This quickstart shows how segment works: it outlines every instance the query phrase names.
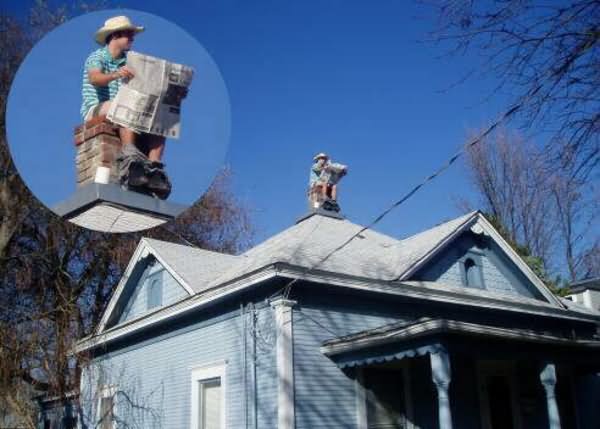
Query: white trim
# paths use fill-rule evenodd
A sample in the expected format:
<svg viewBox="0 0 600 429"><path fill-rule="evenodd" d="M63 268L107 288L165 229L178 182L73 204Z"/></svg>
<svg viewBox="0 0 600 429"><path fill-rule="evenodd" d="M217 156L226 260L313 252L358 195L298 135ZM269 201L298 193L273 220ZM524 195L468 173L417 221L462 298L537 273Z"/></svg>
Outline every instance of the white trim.
<svg viewBox="0 0 600 429"><path fill-rule="evenodd" d="M525 276L548 301L561 308L565 307L556 296L552 294L545 285L516 252L512 248L480 212L476 212L473 216L468 219L454 231L445 237L442 241L408 269L398 277L398 280L408 280L410 276L420 269L443 249L467 228L474 229L490 237L519 269Z"/></svg>
<svg viewBox="0 0 600 429"><path fill-rule="evenodd" d="M182 300L170 306L164 307L154 312L146 314L125 324L121 324L97 335L84 338L78 342L75 351L77 353L85 351L95 346L124 336L186 312L199 309L209 305L216 301L236 292L247 288L253 285L277 276L276 270L270 266L262 273L249 281L245 278L233 284L213 290L209 290L191 297L185 304L190 304L181 306ZM158 314L156 317L149 317L153 315Z"/></svg>
<svg viewBox="0 0 600 429"><path fill-rule="evenodd" d="M188 293L190 296L196 294L192 287L188 284L186 280L177 273L162 257L159 252L158 252L143 238L142 238L145 242L148 247L151 251L152 254L157 260L174 278Z"/></svg>
<svg viewBox="0 0 600 429"><path fill-rule="evenodd" d="M124 273L119 281L115 290L99 323L97 330L98 333L103 332L107 322L115 307L119 297L122 293L124 288L127 283L132 272L139 260L149 255L148 247L142 239L135 250L126 268Z"/></svg>
<svg viewBox="0 0 600 429"><path fill-rule="evenodd" d="M277 399L277 404L278 428L294 429L295 425L294 380L293 343L293 330L292 307L297 303L295 301L279 298L270 302L271 307L275 310L276 334Z"/></svg>
<svg viewBox="0 0 600 429"><path fill-rule="evenodd" d="M96 336L85 338L78 343L76 351L83 351L100 343L117 338L181 313L203 306L217 299L281 274L294 278L363 290L378 292L479 307L492 308L571 319L598 321L599 317L575 317L569 314L573 311L565 311L565 307L545 286L480 213L475 213L433 250L399 277L407 278L432 257L467 226L476 227L489 234L516 264L550 302L539 301L526 305L527 298L520 298L521 303L511 299L507 296L497 297L492 293L470 290L466 294L463 288L441 287L427 287L424 282L417 287L410 288L408 281L391 282L366 278L355 278L341 274L323 272L316 270L308 274L305 269L284 268L278 269L281 264L272 264L256 269L252 273L213 287L196 295L183 279L165 263L160 256L144 238L139 243L101 319ZM176 310L168 311L153 319L154 312L107 330L112 333L106 336L98 335L105 333L107 322L126 283L133 268L140 258L151 252L169 273L181 281L183 286L193 297L188 306L180 307L181 302L175 304ZM556 314L557 306L568 314ZM474 218L478 223L472 225ZM159 312L169 307L163 307Z"/></svg>
<svg viewBox="0 0 600 429"><path fill-rule="evenodd" d="M100 321L97 332L100 333L106 329L106 325L111 316L120 297L123 292L125 287L128 282L129 278L135 267L142 258L153 255L156 259L174 278L186 291L190 296L196 293L181 276L167 264L157 251L151 246L145 238L142 238L128 263L125 271L118 283L117 287L114 292Z"/></svg>
<svg viewBox="0 0 600 429"><path fill-rule="evenodd" d="M399 327L388 332L378 333L338 341L320 347L320 352L328 356L373 347L434 334L452 332L471 336L490 337L496 337L504 339L527 341L546 344L575 345L600 348L600 341L571 339L548 334L542 334L521 329L512 329L446 319L436 319L425 318L405 327Z"/></svg>
<svg viewBox="0 0 600 429"><path fill-rule="evenodd" d="M194 371L201 371L217 367L227 366L227 365L229 361L226 359L221 359L223 360L219 360L208 363L200 364L193 365L188 367L189 370L193 372Z"/></svg>
<svg viewBox="0 0 600 429"><path fill-rule="evenodd" d="M421 268L441 251L468 227L471 228L473 225L473 221L477 219L479 212L474 212L473 215L468 218L452 232L442 239L436 246L431 249L415 263L398 276L396 280L404 280L409 279L409 277Z"/></svg>
<svg viewBox="0 0 600 429"><path fill-rule="evenodd" d="M221 390L221 418L221 429L227 429L226 419L227 415L227 379L226 375L227 365L226 361L221 361L218 363L214 363L206 365L197 365L191 371L190 380L191 378L190 402L190 429L199 429L199 420L198 422L199 411L198 407L199 403L199 382L212 379L219 378Z"/></svg>
<svg viewBox="0 0 600 429"><path fill-rule="evenodd" d="M578 313L564 308L559 309L547 302L524 298L514 302L505 296L473 290L466 293L464 288L452 287L440 284L430 286L425 282L403 282L391 283L387 281L348 277L329 273L308 274L300 268L279 268L274 265L269 265L247 277L241 278L234 282L208 290L189 298L185 303L179 302L110 329L97 335L85 337L76 344L75 352L82 352L103 343L116 339L186 312L200 309L218 300L272 278L280 276L327 284L331 286L341 287L378 293L467 306L546 316L559 319L584 321L595 323L600 321L599 316Z"/></svg>
<svg viewBox="0 0 600 429"><path fill-rule="evenodd" d="M501 248L517 266L530 282L531 281L542 294L546 298L561 308L566 308L560 301L546 286L540 279L506 241L487 220L483 215L479 214L478 221L482 224L484 232L491 236L491 237Z"/></svg>

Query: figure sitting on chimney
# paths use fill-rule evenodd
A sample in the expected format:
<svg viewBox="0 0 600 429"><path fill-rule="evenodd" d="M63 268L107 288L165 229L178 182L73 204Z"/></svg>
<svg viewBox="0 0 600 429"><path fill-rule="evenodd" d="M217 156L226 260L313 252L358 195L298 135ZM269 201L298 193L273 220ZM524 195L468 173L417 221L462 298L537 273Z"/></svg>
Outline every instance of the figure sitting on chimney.
<svg viewBox="0 0 600 429"><path fill-rule="evenodd" d="M340 208L337 202L337 184L342 177L347 174L347 166L341 164L330 162L328 155L324 153L319 153L313 159L314 163L311 168L310 174L309 191L309 201L312 209L316 209L320 208L331 211L339 212Z"/></svg>
<svg viewBox="0 0 600 429"><path fill-rule="evenodd" d="M144 30L144 27L134 25L127 16L118 16L106 20L105 24L95 33L95 41L102 46L90 54L84 65L83 77L81 114L85 122L96 116L105 116L109 110L111 102L115 97L123 80L134 79L134 71L126 65L126 52L130 50L136 34ZM119 127L119 135L122 145L121 154L117 160L121 185L128 189L153 195L165 200L171 192L171 184L164 170L164 165L161 161L165 146L165 137L151 134L140 134L126 127Z"/></svg>

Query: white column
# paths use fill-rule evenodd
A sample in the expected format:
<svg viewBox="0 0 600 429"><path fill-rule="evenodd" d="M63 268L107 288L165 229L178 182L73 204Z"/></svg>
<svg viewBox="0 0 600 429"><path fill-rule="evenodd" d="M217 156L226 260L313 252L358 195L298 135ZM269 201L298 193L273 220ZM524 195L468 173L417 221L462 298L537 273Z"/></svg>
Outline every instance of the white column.
<svg viewBox="0 0 600 429"><path fill-rule="evenodd" d="M292 308L296 303L296 301L279 298L270 302L271 307L275 310L276 334L276 354L277 376L278 402L278 429L293 429L295 425L294 382L293 349Z"/></svg>
<svg viewBox="0 0 600 429"><path fill-rule="evenodd" d="M432 380L435 385L437 390L439 426L440 429L452 429L452 421L450 404L448 390L451 379L451 372L449 356L446 351L438 351L440 352L430 354L430 359L432 374Z"/></svg>
<svg viewBox="0 0 600 429"><path fill-rule="evenodd" d="M561 427L560 418L555 393L555 386L557 380L555 366L554 364L547 363L542 368L540 375L540 380L544 388L546 396L549 424L549 429L560 429Z"/></svg>

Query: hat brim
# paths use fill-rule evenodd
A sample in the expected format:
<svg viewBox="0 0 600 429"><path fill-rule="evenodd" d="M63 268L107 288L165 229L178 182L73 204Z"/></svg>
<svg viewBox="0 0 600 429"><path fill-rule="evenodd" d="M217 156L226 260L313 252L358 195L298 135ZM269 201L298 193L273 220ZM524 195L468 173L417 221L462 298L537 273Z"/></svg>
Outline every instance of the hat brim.
<svg viewBox="0 0 600 429"><path fill-rule="evenodd" d="M102 28L97 31L95 35L95 41L101 45L105 45L106 38L111 34L118 31L131 30L135 31L135 33L139 33L144 31L146 29L142 26L127 25L114 28Z"/></svg>

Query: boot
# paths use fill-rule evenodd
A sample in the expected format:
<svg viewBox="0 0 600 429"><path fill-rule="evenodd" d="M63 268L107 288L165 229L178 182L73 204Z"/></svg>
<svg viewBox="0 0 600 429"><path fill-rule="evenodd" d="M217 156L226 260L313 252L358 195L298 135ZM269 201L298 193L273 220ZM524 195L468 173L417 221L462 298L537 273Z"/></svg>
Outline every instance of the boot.
<svg viewBox="0 0 600 429"><path fill-rule="evenodd" d="M151 162L148 167L147 174L149 181L147 185L147 189L159 198L164 200L171 194L172 186L164 169L164 164L159 162Z"/></svg>
<svg viewBox="0 0 600 429"><path fill-rule="evenodd" d="M147 174L147 170L148 158L133 144L127 144L122 147L121 153L117 159L117 164L120 182L124 188L137 191L142 188L148 185L149 181Z"/></svg>

